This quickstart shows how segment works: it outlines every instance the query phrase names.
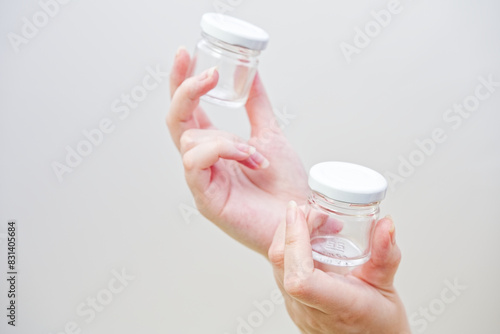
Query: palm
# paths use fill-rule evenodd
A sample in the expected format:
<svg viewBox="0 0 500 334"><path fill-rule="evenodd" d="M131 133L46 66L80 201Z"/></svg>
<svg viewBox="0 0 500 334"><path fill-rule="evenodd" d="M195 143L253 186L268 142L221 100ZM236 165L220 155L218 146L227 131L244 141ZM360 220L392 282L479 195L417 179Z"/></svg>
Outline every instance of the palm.
<svg viewBox="0 0 500 334"><path fill-rule="evenodd" d="M273 237L276 228L282 218L282 213L288 201L292 199L301 202L305 200L308 188L306 174L298 157L282 134L277 132L272 141L264 144L259 144L259 139L254 137L248 141L270 159L270 166L264 170L252 170L234 161L220 160L211 168L211 175L212 181L206 191L203 198L197 198L198 207L202 213L234 238L260 253L266 254Z"/></svg>

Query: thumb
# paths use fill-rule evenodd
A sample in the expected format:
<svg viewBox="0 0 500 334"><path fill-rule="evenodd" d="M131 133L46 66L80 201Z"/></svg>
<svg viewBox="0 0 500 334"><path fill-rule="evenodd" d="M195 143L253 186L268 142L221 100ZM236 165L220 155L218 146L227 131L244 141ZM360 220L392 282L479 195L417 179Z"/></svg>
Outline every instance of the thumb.
<svg viewBox="0 0 500 334"><path fill-rule="evenodd" d="M258 136L262 129L270 128L274 126L277 130L279 127L271 122L276 122L272 106L259 75L259 73L257 73L253 82L246 105L247 114L250 121L252 136Z"/></svg>
<svg viewBox="0 0 500 334"><path fill-rule="evenodd" d="M385 289L392 288L394 277L398 268L401 258L401 252L395 241L395 226L391 216L388 216L378 221L374 232L372 248L372 252L370 260L361 267L355 270L352 274L378 288Z"/></svg>

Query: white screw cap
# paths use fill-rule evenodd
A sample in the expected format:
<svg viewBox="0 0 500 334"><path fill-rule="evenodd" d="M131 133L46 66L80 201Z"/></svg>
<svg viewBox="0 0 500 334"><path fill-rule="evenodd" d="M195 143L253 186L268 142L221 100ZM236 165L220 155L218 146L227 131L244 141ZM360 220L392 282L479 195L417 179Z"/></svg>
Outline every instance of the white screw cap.
<svg viewBox="0 0 500 334"><path fill-rule="evenodd" d="M384 199L388 184L385 178L379 173L366 167L346 162L324 162L315 165L310 169L308 182L311 189L324 195L334 200L348 203L363 204L367 204L375 202L379 202Z"/></svg>

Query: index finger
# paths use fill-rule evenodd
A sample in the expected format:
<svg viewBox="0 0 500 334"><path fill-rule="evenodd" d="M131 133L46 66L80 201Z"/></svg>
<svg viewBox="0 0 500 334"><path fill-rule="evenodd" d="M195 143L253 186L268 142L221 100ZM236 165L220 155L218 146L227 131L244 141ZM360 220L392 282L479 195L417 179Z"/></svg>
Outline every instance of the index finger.
<svg viewBox="0 0 500 334"><path fill-rule="evenodd" d="M175 90L167 117L167 123L173 140L177 147L180 148L180 138L185 131L192 128L203 128L203 122L208 122L208 120L199 107L198 109L200 97L205 94L216 86L218 79L218 74L215 67L205 71L196 77L191 77L183 81L181 85Z"/></svg>
<svg viewBox="0 0 500 334"><path fill-rule="evenodd" d="M175 57L174 61L170 75L170 97L172 98L174 94L177 89L186 78L188 74L188 72L191 62L190 56L188 52L184 46L180 46L177 51Z"/></svg>

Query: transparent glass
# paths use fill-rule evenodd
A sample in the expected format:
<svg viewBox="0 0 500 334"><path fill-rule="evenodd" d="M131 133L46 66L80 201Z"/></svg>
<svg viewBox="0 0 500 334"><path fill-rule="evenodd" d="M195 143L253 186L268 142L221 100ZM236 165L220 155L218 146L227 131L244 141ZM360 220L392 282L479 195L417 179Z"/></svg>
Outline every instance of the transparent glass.
<svg viewBox="0 0 500 334"><path fill-rule="evenodd" d="M368 261L371 254L372 237L379 213L379 202L367 204L355 204L337 201L327 197L317 192L313 191L309 196L308 204L306 207L306 218L311 231L311 243L314 260L325 264L344 268L344 272L352 269Z"/></svg>
<svg viewBox="0 0 500 334"><path fill-rule="evenodd" d="M253 80L257 71L259 51L233 45L223 42L202 32L202 38L197 44L190 70L190 76L194 76L212 67L217 66L217 70L219 74L219 80L217 86L202 97L203 100L227 107L238 107L242 106L246 103Z"/></svg>

